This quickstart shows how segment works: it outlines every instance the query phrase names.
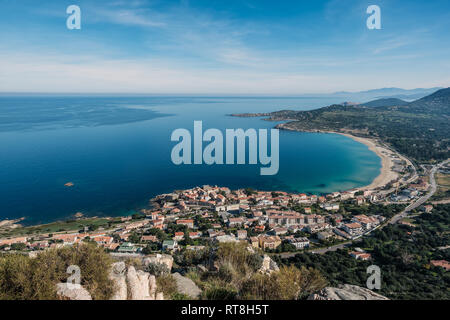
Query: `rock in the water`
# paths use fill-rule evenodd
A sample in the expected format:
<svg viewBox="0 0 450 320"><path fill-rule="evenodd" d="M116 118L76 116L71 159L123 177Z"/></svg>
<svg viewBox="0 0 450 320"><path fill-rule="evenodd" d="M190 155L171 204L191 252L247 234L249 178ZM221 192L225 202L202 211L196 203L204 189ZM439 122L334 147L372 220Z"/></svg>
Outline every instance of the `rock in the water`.
<svg viewBox="0 0 450 320"><path fill-rule="evenodd" d="M307 300L390 300L386 297L372 291L368 289L364 288L358 286L345 284L346 285L339 285L337 288L327 287L321 290L319 293L310 295Z"/></svg>
<svg viewBox="0 0 450 320"><path fill-rule="evenodd" d="M80 285L79 285L74 288L72 288L73 284L63 283L58 283L57 286L57 294L62 298L60 299L77 300L92 300L92 298L88 291L85 289Z"/></svg>
<svg viewBox="0 0 450 320"><path fill-rule="evenodd" d="M180 273L176 273L172 274L172 275L175 280L176 280L178 293L179 292L188 296L194 299L198 298L202 291L201 290L192 280L179 274Z"/></svg>

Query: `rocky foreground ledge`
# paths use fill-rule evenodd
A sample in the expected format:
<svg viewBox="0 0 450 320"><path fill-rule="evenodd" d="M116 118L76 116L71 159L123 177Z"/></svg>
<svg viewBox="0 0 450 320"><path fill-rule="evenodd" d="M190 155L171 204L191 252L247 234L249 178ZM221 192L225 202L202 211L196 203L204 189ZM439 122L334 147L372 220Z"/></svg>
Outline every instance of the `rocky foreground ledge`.
<svg viewBox="0 0 450 320"><path fill-rule="evenodd" d="M132 266L127 266L124 261L113 263L108 277L113 281L115 289L111 300L164 300L162 290L158 290L155 276L141 270L137 270ZM57 293L62 300L93 300L88 291L81 286L74 288L66 283L59 283L57 286ZM151 263L162 264L166 265L168 270L172 270L173 258L167 255L158 255L153 257L148 257L143 260L144 266Z"/></svg>
<svg viewBox="0 0 450 320"><path fill-rule="evenodd" d="M123 262L117 262L112 265L109 276L114 283L115 290L111 300L164 300L164 296L162 292L162 288L158 288L155 276L141 270L137 270L132 266L128 266ZM327 287L316 293L309 296L307 300L389 300L389 299L370 290L358 286L345 284L337 287L338 288ZM57 286L57 292L62 300L93 300L88 291L82 287L73 288L66 283L59 283ZM200 288L190 279L178 273L173 273L172 275L176 281L178 291L192 299L198 299L202 292ZM269 256L265 255L259 272L263 274L269 274L278 270L278 266ZM173 257L159 255L157 256L144 259L144 264L154 263L165 264L171 271L173 262Z"/></svg>
<svg viewBox="0 0 450 320"><path fill-rule="evenodd" d="M319 292L310 296L307 300L390 300L386 297L372 291L368 289L364 288L358 286L345 284L346 285L339 285L337 288L327 287L323 289Z"/></svg>

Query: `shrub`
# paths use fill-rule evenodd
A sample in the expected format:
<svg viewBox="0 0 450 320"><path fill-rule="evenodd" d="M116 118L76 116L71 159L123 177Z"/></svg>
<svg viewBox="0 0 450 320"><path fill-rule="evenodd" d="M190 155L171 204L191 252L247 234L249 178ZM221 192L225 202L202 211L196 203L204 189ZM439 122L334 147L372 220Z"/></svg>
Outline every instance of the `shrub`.
<svg viewBox="0 0 450 320"><path fill-rule="evenodd" d="M220 266L217 276L222 280L229 283L233 281L236 276L236 272L233 267L234 266L229 263L225 263Z"/></svg>
<svg viewBox="0 0 450 320"><path fill-rule="evenodd" d="M311 293L315 292L325 287L326 283L325 279L320 274L317 270L304 268L298 269L293 266L282 266L280 270L269 275L256 273L243 283L241 293L241 297L244 299L259 300L295 300L303 298L307 296Z"/></svg>
<svg viewBox="0 0 450 320"><path fill-rule="evenodd" d="M255 271L259 270L262 266L264 258L263 257L263 256L257 253L254 253L249 256L247 260L250 267Z"/></svg>
<svg viewBox="0 0 450 320"><path fill-rule="evenodd" d="M165 300L166 299L173 296L178 293L177 288L176 280L174 279L172 275L168 274L163 274L165 275L161 275L156 278L157 284L157 288L159 292L163 292L164 296ZM173 299L176 300L178 299Z"/></svg>
<svg viewBox="0 0 450 320"><path fill-rule="evenodd" d="M124 261L127 267L132 266L137 270L143 270L143 268L144 268L142 259L134 257L129 257L124 260Z"/></svg>
<svg viewBox="0 0 450 320"><path fill-rule="evenodd" d="M217 252L217 260L220 265L224 265L228 264L233 266L234 270L242 275L248 274L257 270L261 267L263 259L256 253L249 251L245 243L221 243Z"/></svg>
<svg viewBox="0 0 450 320"><path fill-rule="evenodd" d="M219 280L215 280L214 279L205 283L205 288L202 294L202 298L208 300L235 300L238 295L238 290L234 286L229 283Z"/></svg>
<svg viewBox="0 0 450 320"><path fill-rule="evenodd" d="M185 294L180 293L176 292L178 293L175 293L170 296L171 300L192 300L192 298Z"/></svg>
<svg viewBox="0 0 450 320"><path fill-rule="evenodd" d="M158 276L170 274L170 271L166 264L158 263L150 263L145 267L145 271L148 272L153 275Z"/></svg>
<svg viewBox="0 0 450 320"><path fill-rule="evenodd" d="M174 254L174 260L178 265L187 267L188 266L192 266L204 263L209 260L209 259L211 255L210 248L206 248L202 250L185 250L181 252Z"/></svg>
<svg viewBox="0 0 450 320"><path fill-rule="evenodd" d="M14 243L12 244L11 245L11 250L19 251L23 250L27 247L25 243Z"/></svg>
<svg viewBox="0 0 450 320"><path fill-rule="evenodd" d="M30 281L29 277L31 272L31 261L28 257L21 255L16 254L12 255L5 255L0 258L0 300L23 300L32 296Z"/></svg>
<svg viewBox="0 0 450 320"><path fill-rule="evenodd" d="M207 289L207 290L204 295L207 300L236 300L238 293L235 288L227 287L215 287Z"/></svg>
<svg viewBox="0 0 450 320"><path fill-rule="evenodd" d="M76 265L80 267L81 273L81 285L90 292L93 299L107 299L112 295L114 288L113 282L108 277L111 264L111 258L103 249L92 245L82 244L76 247L66 247L58 249L53 249L42 252L36 258L32 259L26 256L18 255L7 255L0 258L0 299L29 300L50 300L58 298L56 294L56 284L60 282L65 282L70 275L65 272L70 265Z"/></svg>

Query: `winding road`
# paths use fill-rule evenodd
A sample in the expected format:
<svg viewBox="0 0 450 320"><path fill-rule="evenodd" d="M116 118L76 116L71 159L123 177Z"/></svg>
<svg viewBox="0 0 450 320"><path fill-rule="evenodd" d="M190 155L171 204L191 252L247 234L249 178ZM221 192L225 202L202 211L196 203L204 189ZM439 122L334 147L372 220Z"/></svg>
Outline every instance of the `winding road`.
<svg viewBox="0 0 450 320"><path fill-rule="evenodd" d="M403 211L392 218L389 222L389 224L394 224L398 222L400 220L404 218L413 210L422 205L426 202L433 196L437 189L437 185L435 177L435 175L438 169L450 162L450 158L445 161L440 163L440 164L433 166L429 173L431 188L429 192L410 205Z"/></svg>

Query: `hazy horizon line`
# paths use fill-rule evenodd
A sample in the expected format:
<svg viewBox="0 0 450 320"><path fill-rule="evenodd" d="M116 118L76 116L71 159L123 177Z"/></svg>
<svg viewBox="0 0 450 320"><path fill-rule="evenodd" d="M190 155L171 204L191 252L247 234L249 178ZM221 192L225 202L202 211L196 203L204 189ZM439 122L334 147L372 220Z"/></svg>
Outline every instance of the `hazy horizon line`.
<svg viewBox="0 0 450 320"><path fill-rule="evenodd" d="M448 88L448 86L444 85L442 86L434 87L412 88L408 89L399 87L387 87L368 89L360 91L348 91L344 90L333 92L324 92L290 93L289 94L283 93L215 93L203 93L199 92L189 93L178 93L174 92L156 93L134 92L37 92L23 91L4 92L0 91L0 95L76 95L87 95L96 96L94 95L102 96L106 95L111 96L177 96L182 97L182 96L205 97L216 97L220 96L227 97L293 97L291 98L299 97L332 96L343 94L361 94L379 90L390 89L394 89L407 91L422 90L428 90L435 89L439 90L444 88Z"/></svg>

